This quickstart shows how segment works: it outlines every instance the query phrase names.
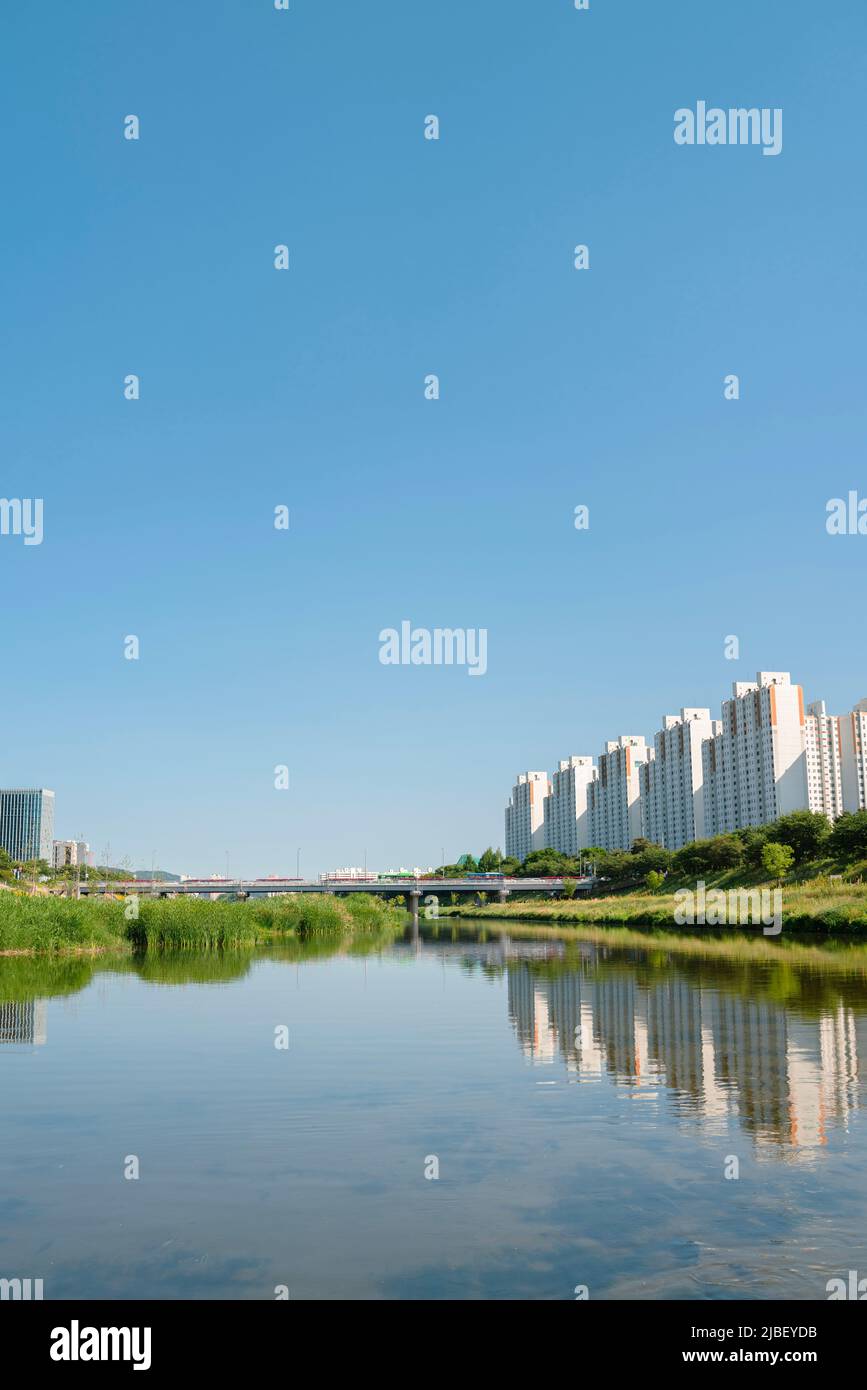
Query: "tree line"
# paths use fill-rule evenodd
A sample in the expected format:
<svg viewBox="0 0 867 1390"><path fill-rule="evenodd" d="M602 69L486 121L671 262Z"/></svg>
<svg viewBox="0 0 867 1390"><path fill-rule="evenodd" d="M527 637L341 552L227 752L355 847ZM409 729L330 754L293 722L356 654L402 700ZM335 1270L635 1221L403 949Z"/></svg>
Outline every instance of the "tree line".
<svg viewBox="0 0 867 1390"><path fill-rule="evenodd" d="M16 881L38 882L71 881L81 882L103 880L117 880L131 876L127 871L87 865L72 866L67 864L55 870L45 859L37 858L22 860L12 858L5 849L0 848L0 882L12 883Z"/></svg>
<svg viewBox="0 0 867 1390"><path fill-rule="evenodd" d="M456 877L475 872L498 872L507 877L551 877L576 878L589 871L617 887L641 881L652 887L660 887L666 876L690 877L732 870L763 871L775 879L814 861L831 860L843 868L867 860L867 811L845 812L833 824L821 813L797 810L767 824L692 842L673 852L645 839L637 838L629 851L608 851L598 847L586 848L577 858L549 848L534 849L522 862L490 847L477 857L464 853L456 863L440 866L432 877Z"/></svg>

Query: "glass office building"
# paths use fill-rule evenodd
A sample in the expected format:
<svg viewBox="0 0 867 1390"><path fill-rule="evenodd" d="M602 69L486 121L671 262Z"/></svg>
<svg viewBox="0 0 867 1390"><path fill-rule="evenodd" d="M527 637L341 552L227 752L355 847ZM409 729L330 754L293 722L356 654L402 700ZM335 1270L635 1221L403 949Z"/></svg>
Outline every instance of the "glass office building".
<svg viewBox="0 0 867 1390"><path fill-rule="evenodd" d="M51 789L0 789L0 848L4 849L13 860L24 861L40 858L52 863L54 830L54 812L55 794Z"/></svg>

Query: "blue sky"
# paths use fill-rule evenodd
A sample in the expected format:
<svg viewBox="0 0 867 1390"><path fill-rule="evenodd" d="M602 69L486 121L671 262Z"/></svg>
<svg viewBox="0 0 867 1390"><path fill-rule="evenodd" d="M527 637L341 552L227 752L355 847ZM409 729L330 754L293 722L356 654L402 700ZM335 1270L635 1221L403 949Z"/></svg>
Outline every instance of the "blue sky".
<svg viewBox="0 0 867 1390"><path fill-rule="evenodd" d="M867 487L864 453L863 101L867 12L861 3L595 0L581 13L567 0L294 0L286 13L261 0L112 3L18 7L3 14L4 260L0 494L45 499L44 544L0 536L0 578L6 611L2 785L50 785L57 793L57 833L179 871L254 873L314 871L347 863L427 863L502 841L502 810L516 771L599 749L620 732L653 734L663 713L691 704L718 708L732 681L783 668L837 713L867 694L863 655L865 538L826 535L826 500ZM783 108L783 152L674 145L672 113L697 102ZM380 665L378 633L408 618L416 625L488 629L488 671ZM575 244L590 245L590 271L572 269ZM725 374L740 375L741 400L723 400ZM126 374L141 375L141 400L123 399ZM272 268L276 244L290 246L290 271ZM426 374L440 375L441 400L424 400ZM123 118L140 117L140 141L123 140ZM273 508L290 507L290 531L274 531ZM723 658L725 635L740 637L740 662ZM440 117L440 141L422 138L427 114ZM140 637L140 660L124 660L125 635ZM290 767L289 791L274 790L275 765ZM572 512L590 506L590 530L576 532Z"/></svg>

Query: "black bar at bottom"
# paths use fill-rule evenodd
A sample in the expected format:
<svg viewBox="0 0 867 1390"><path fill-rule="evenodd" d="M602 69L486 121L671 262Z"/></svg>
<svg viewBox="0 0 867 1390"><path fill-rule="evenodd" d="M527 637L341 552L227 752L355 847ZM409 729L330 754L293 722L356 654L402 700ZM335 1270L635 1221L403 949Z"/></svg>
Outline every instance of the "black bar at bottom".
<svg viewBox="0 0 867 1390"><path fill-rule="evenodd" d="M438 1363L450 1374L470 1359L509 1356L517 1338L527 1353L543 1354L543 1346L525 1340L541 1331L565 1334L573 1340L550 1347L575 1359L576 1375L586 1353L592 1357L586 1368L668 1373L676 1369L700 1377L705 1371L748 1369L819 1371L824 1378L857 1363L866 1324L859 1300L833 1302L577 1302L572 1303L410 1302L309 1303L305 1302L0 1302L0 1332L6 1362L58 1377L131 1374L140 1379L193 1370L220 1374L275 1367L290 1375L312 1359L333 1376L344 1355L352 1377L367 1375L363 1362L388 1363L389 1351L409 1338L424 1352L424 1380L429 1383ZM446 1316L452 1333L462 1333L460 1344L444 1335ZM386 1338L376 1349L370 1335ZM503 1333L494 1344L487 1340L491 1333Z"/></svg>

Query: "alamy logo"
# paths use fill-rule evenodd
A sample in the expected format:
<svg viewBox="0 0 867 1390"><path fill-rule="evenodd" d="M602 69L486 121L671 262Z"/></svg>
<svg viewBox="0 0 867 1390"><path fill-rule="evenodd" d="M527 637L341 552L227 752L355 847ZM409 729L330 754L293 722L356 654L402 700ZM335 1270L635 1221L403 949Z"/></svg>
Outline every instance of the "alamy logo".
<svg viewBox="0 0 867 1390"><path fill-rule="evenodd" d="M26 1301L43 1299L43 1279L19 1278L0 1278L0 1300Z"/></svg>
<svg viewBox="0 0 867 1390"><path fill-rule="evenodd" d="M782 928L782 894L780 889L733 889L729 890L711 889L708 893L704 880L698 880L695 893L689 889L677 890L674 896L677 904L674 915L675 923L681 926L762 925L765 936L779 935Z"/></svg>
<svg viewBox="0 0 867 1390"><path fill-rule="evenodd" d="M60 1326L53 1328L51 1334L50 1358L55 1361L132 1361L134 1371L151 1369L151 1328L80 1326L78 1320L73 1320L68 1328Z"/></svg>
<svg viewBox="0 0 867 1390"><path fill-rule="evenodd" d="M446 665L467 666L469 676L481 676L487 671L487 629L437 629L413 628L410 620L403 620L399 631L391 628L382 630L379 635L379 662L384 665Z"/></svg>
<svg viewBox="0 0 867 1390"><path fill-rule="evenodd" d="M5 536L9 535L24 536L24 545L40 545L43 539L43 499L0 498L0 535Z"/></svg>
<svg viewBox="0 0 867 1390"><path fill-rule="evenodd" d="M763 156L774 156L781 152L783 143L782 126L783 108L709 108L704 100L698 100L695 111L690 108L680 108L674 112L674 141L680 145L762 145Z"/></svg>

